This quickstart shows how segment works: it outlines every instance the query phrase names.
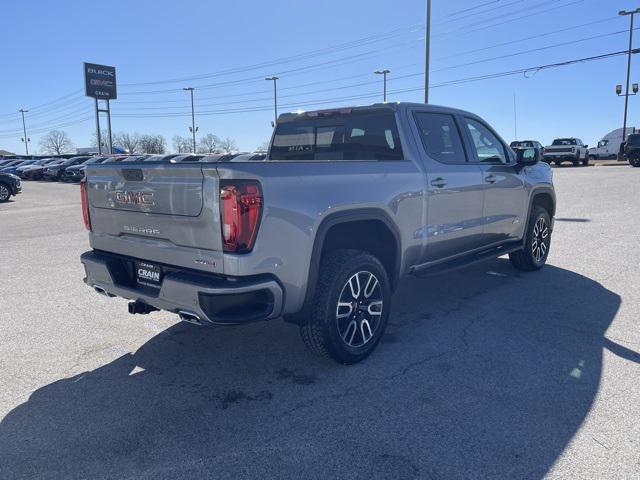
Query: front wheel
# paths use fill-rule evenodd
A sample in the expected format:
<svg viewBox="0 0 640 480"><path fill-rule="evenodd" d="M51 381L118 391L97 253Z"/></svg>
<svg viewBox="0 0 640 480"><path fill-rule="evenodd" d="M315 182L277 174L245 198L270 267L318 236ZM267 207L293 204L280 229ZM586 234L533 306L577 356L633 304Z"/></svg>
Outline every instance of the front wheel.
<svg viewBox="0 0 640 480"><path fill-rule="evenodd" d="M629 164L633 167L640 167L640 156L635 156L631 158L629 158Z"/></svg>
<svg viewBox="0 0 640 480"><path fill-rule="evenodd" d="M378 259L369 253L357 250L344 249L326 253L322 258L318 281L309 310L309 315L300 328L303 341L311 351L323 356L328 356L341 364L354 364L363 360L375 349L386 328L390 307L391 290L387 272Z"/></svg>
<svg viewBox="0 0 640 480"><path fill-rule="evenodd" d="M527 227L526 235L523 249L510 253L509 257L512 264L516 269L524 271L533 271L538 270L543 267L546 262L550 250L551 234L551 225L550 216L546 209L539 205L535 205L532 212L529 223Z"/></svg>
<svg viewBox="0 0 640 480"><path fill-rule="evenodd" d="M8 201L11 195L11 193L9 187L3 183L0 183L0 203L2 203Z"/></svg>
<svg viewBox="0 0 640 480"><path fill-rule="evenodd" d="M587 154L585 154L585 158L582 161L582 165L585 166L589 166L590 156Z"/></svg>

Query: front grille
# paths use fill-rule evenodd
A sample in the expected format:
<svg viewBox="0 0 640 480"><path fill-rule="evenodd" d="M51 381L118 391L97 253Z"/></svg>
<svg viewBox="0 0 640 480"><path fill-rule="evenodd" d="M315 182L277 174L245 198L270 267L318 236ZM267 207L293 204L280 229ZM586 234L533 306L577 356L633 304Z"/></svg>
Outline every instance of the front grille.
<svg viewBox="0 0 640 480"><path fill-rule="evenodd" d="M563 147L561 148L556 148L548 149L547 148L546 153L571 153L573 150L573 148L569 147Z"/></svg>

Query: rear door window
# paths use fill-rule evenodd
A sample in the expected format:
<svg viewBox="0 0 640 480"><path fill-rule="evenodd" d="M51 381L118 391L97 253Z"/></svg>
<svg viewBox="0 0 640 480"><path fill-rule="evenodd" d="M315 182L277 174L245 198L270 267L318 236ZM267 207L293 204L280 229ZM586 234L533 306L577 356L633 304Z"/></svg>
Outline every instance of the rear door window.
<svg viewBox="0 0 640 480"><path fill-rule="evenodd" d="M415 115L417 124L425 150L430 157L442 163L451 164L465 163L467 161L459 130L453 116L449 114L418 112Z"/></svg>
<svg viewBox="0 0 640 480"><path fill-rule="evenodd" d="M303 117L299 120L287 121L278 124L270 151L269 160L303 161L342 160L402 160L403 156L394 112L389 110L381 112L359 111L348 113L331 114L325 117L320 116L316 118Z"/></svg>

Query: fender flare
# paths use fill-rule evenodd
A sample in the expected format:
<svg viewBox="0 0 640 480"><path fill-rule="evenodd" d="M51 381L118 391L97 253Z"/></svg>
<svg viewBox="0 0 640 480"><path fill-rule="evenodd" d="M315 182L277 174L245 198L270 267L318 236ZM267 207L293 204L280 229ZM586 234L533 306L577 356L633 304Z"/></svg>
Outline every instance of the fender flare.
<svg viewBox="0 0 640 480"><path fill-rule="evenodd" d="M331 213L324 218L319 225L315 236L310 258L307 284L303 306L299 314L303 314L307 310L309 301L312 297L317 284L320 268L321 254L328 231L333 227L340 224L373 220L382 222L389 230L394 237L396 244L395 267L390 276L391 289L394 290L398 282L400 274L402 255L402 246L400 233L396 225L388 214L383 210L379 208L359 208Z"/></svg>
<svg viewBox="0 0 640 480"><path fill-rule="evenodd" d="M535 197L539 194L548 194L552 198L553 206L553 212L549 212L551 218L555 217L556 205L556 197L555 192L552 187L546 186L540 186L532 188L529 198L529 204L527 218L527 225L528 225L532 213L534 202Z"/></svg>

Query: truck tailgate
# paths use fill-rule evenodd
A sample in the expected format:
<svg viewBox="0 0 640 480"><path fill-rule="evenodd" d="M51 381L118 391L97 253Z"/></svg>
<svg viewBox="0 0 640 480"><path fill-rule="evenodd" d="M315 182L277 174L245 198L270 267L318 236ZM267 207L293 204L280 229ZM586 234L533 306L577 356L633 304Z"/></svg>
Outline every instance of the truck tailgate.
<svg viewBox="0 0 640 480"><path fill-rule="evenodd" d="M222 273L222 240L220 230L219 199L219 182L215 166L197 163L169 164L139 163L117 164L93 165L87 168L87 191L92 230L90 235L92 248L162 263L211 272Z"/></svg>

